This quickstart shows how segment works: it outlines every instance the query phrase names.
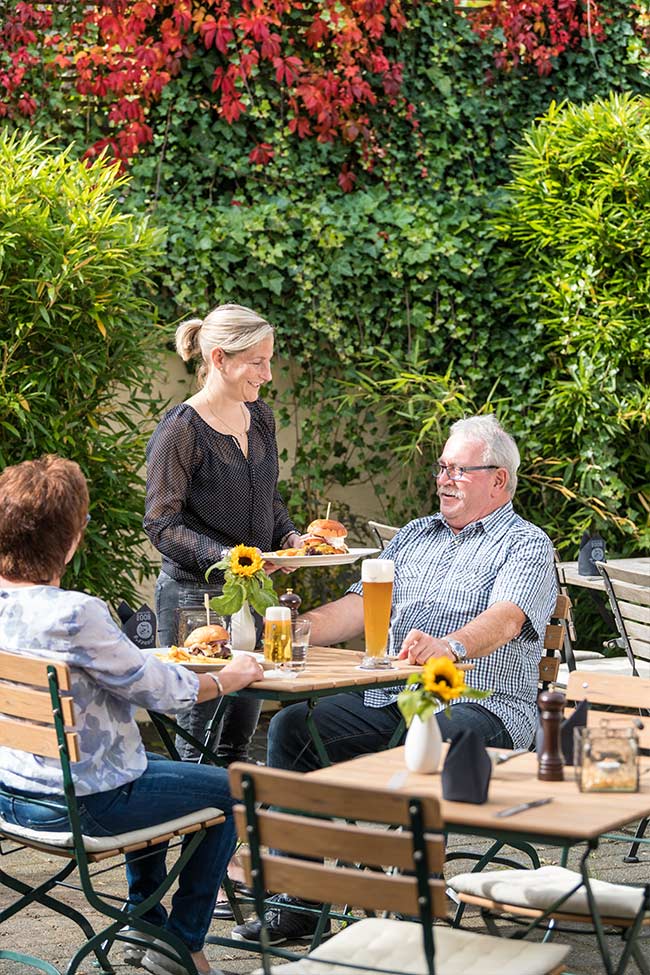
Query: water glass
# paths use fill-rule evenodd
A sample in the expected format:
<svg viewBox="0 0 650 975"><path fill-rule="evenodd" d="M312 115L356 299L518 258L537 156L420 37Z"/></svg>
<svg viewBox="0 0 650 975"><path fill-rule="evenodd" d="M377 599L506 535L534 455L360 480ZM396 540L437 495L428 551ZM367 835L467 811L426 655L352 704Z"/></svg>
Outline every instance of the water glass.
<svg viewBox="0 0 650 975"><path fill-rule="evenodd" d="M292 623L292 657L290 669L295 670L301 670L305 668L310 640L311 630L311 622L308 620L297 620Z"/></svg>

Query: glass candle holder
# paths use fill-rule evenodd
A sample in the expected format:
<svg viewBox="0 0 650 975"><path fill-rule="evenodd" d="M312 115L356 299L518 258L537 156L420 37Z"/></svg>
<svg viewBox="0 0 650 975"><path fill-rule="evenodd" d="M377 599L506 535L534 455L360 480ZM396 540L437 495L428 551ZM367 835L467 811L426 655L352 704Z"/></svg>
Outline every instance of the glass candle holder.
<svg viewBox="0 0 650 975"><path fill-rule="evenodd" d="M575 766L576 777L580 790L586 792L636 792L639 788L639 750L637 733L633 727L613 727L606 719L597 727L577 728L574 732Z"/></svg>

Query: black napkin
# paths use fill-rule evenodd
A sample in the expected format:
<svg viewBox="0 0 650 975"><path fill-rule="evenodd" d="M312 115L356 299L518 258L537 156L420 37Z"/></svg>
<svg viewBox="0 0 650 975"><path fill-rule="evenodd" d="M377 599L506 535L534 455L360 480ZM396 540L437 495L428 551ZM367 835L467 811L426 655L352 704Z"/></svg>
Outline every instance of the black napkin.
<svg viewBox="0 0 650 975"><path fill-rule="evenodd" d="M136 646L142 649L156 647L156 617L154 612L147 604L143 604L138 610L134 611L126 602L122 601L116 610L122 624L122 630Z"/></svg>
<svg viewBox="0 0 650 975"><path fill-rule="evenodd" d="M441 775L443 796L446 800L479 804L486 803L492 768L492 762L481 739L472 728L461 729L452 737Z"/></svg>
<svg viewBox="0 0 650 975"><path fill-rule="evenodd" d="M586 727L589 707L589 703L586 699L579 703L571 716L563 721L560 730L560 744L564 759L565 765L570 766L574 764L574 730L577 728ZM538 756L542 750L543 740L543 730L540 722L538 724L536 735L536 749Z"/></svg>

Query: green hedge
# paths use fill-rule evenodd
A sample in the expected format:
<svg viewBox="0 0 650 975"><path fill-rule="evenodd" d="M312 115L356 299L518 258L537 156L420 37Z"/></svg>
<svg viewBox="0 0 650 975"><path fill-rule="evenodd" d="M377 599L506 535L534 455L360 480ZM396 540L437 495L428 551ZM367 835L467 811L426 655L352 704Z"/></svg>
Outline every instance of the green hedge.
<svg viewBox="0 0 650 975"><path fill-rule="evenodd" d="M116 601L133 598L138 574L151 570L142 548L143 485L141 475L146 428L162 405L150 390L161 340L150 326L154 307L139 294L162 241L160 232L147 226L146 221L120 214L115 195L123 186L115 171L98 162L89 168L65 153L48 150L30 136L16 137L0 131L0 341L3 351L0 375L0 465L12 464L50 452L78 461L90 483L92 520L87 531L85 544L76 554L65 583Z"/></svg>

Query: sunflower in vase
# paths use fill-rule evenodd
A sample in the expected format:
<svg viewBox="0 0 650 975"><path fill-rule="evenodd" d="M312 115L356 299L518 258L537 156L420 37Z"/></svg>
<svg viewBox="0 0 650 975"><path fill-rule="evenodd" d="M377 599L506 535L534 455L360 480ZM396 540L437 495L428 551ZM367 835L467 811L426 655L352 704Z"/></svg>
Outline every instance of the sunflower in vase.
<svg viewBox="0 0 650 975"><path fill-rule="evenodd" d="M263 617L268 606L277 605L279 601L270 578L264 570L264 563L257 548L240 544L228 551L220 561L209 567L205 574L206 582L215 569L224 570L224 582L222 594L210 600L210 607L217 613L225 615L234 615L247 603Z"/></svg>
<svg viewBox="0 0 650 975"><path fill-rule="evenodd" d="M493 692L474 689L466 684L464 674L448 657L431 657L425 664L421 673L409 675L405 688L398 696L397 704L408 728L414 716L418 716L423 723L444 706L448 717L451 713L450 702L460 698L479 700L488 697Z"/></svg>

